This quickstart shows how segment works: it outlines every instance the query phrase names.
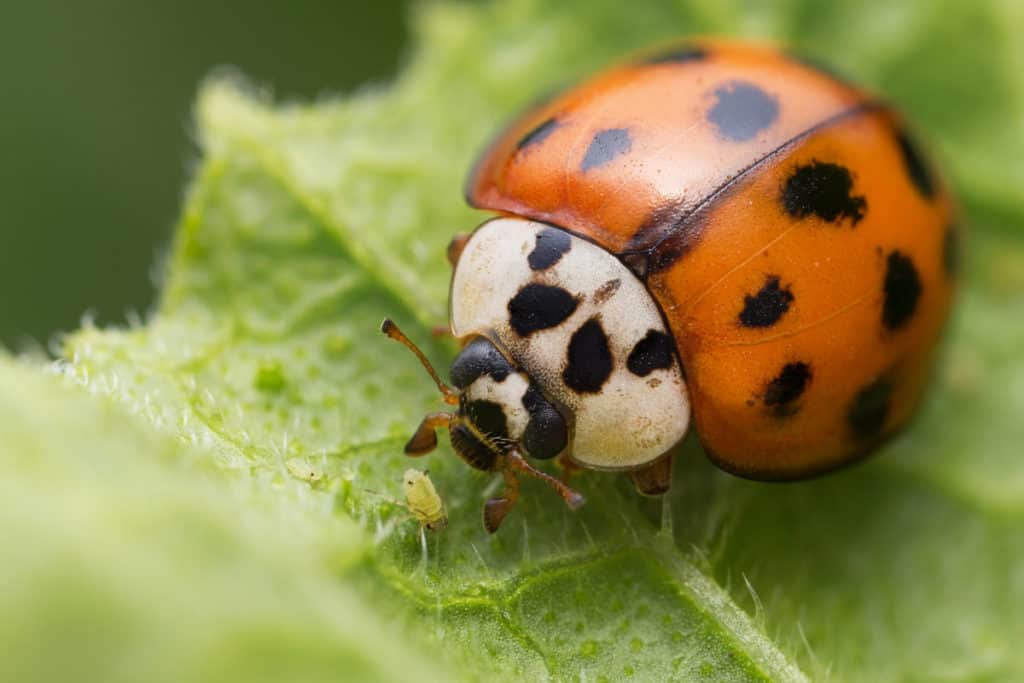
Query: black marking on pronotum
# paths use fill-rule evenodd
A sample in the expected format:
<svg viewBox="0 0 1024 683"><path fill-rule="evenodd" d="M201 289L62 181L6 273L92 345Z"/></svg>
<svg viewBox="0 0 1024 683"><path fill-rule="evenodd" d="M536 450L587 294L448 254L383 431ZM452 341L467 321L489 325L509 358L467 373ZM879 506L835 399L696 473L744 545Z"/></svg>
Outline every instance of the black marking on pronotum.
<svg viewBox="0 0 1024 683"><path fill-rule="evenodd" d="M450 378L453 385L460 389L466 388L482 375L488 374L497 382L503 382L512 370L512 366L508 361L489 340L483 337L477 337L466 346L456 357L450 369Z"/></svg>
<svg viewBox="0 0 1024 683"><path fill-rule="evenodd" d="M531 415L521 439L524 450L530 457L538 459L550 459L562 452L567 445L568 433L565 421L561 415L543 396L532 384L522 397L522 404Z"/></svg>
<svg viewBox="0 0 1024 683"><path fill-rule="evenodd" d="M780 287L780 277L776 275L767 275L765 283L755 295L744 295L744 306L739 315L740 324L745 327L758 328L772 327L789 309L790 305L794 300L794 296L788 286Z"/></svg>
<svg viewBox="0 0 1024 683"><path fill-rule="evenodd" d="M778 119L779 107L777 99L765 92L755 84L743 81L732 81L717 88L713 93L717 100L707 113L707 119L714 125L722 137L735 141L745 141L753 139L757 134L771 126Z"/></svg>
<svg viewBox="0 0 1024 683"><path fill-rule="evenodd" d="M879 377L859 391L856 395L847 413L847 420L853 434L858 439L866 440L879 436L883 431L888 415L893 388L890 382L883 377Z"/></svg>
<svg viewBox="0 0 1024 683"><path fill-rule="evenodd" d="M920 153L917 146L905 131L898 131L897 140L908 176L915 187L925 199L930 199L935 196L936 184L930 170L928 163Z"/></svg>
<svg viewBox="0 0 1024 683"><path fill-rule="evenodd" d="M571 247L571 238L565 231L548 227L537 234L535 247L528 256L528 263L530 268L535 271L540 271L551 267L556 264Z"/></svg>
<svg viewBox="0 0 1024 683"><path fill-rule="evenodd" d="M579 300L563 288L534 283L528 283L509 301L508 308L510 325L519 336L527 336L537 331L557 326L566 320L575 311Z"/></svg>
<svg viewBox="0 0 1024 683"><path fill-rule="evenodd" d="M599 391L612 373L613 361L607 337L598 319L591 318L572 334L568 348L566 368L563 372L563 380L568 387L578 393L595 393Z"/></svg>
<svg viewBox="0 0 1024 683"><path fill-rule="evenodd" d="M944 232L942 243L942 261L945 272L949 277L954 277L959 273L960 257L960 230L956 223L950 223L947 227Z"/></svg>
<svg viewBox="0 0 1024 683"><path fill-rule="evenodd" d="M782 193L782 202L787 213L796 218L805 218L814 215L828 222L835 223L847 217L855 226L863 217L867 207L866 198L853 195L853 179L849 169L838 164L813 160L810 164L797 166L791 175L786 180Z"/></svg>
<svg viewBox="0 0 1024 683"><path fill-rule="evenodd" d="M635 344L627 359L627 368L631 373L640 377L645 377L655 370L671 368L673 362L675 349L672 337L661 331L652 329L647 332L646 336Z"/></svg>
<svg viewBox="0 0 1024 683"><path fill-rule="evenodd" d="M494 402L482 399L467 401L464 407L465 414L479 432L491 439L499 440L508 438L507 418L501 405Z"/></svg>
<svg viewBox="0 0 1024 683"><path fill-rule="evenodd" d="M621 279L614 278L607 281L595 290L592 296L592 300L595 305L600 305L606 302L617 292L621 285Z"/></svg>
<svg viewBox="0 0 1024 683"><path fill-rule="evenodd" d="M519 150L541 143L553 132L561 125L555 117L551 117L542 122L521 137L517 143L516 148Z"/></svg>
<svg viewBox="0 0 1024 683"><path fill-rule="evenodd" d="M704 60L708 57L709 53L707 49L698 46L688 45L681 45L672 47L644 58L642 63L654 65L657 64L678 64Z"/></svg>
<svg viewBox="0 0 1024 683"><path fill-rule="evenodd" d="M768 382L764 388L763 397L764 404L775 417L787 417L796 413L798 409L796 402L803 394L812 378L810 366L803 362L795 362L784 365L778 376Z"/></svg>
<svg viewBox="0 0 1024 683"><path fill-rule="evenodd" d="M586 172L594 168L604 165L619 155L627 153L631 149L632 143L629 131L623 128L601 130L595 134L585 154L580 166L581 172Z"/></svg>
<svg viewBox="0 0 1024 683"><path fill-rule="evenodd" d="M481 441L465 424L453 424L448 432L453 449L467 464L476 469L486 471L493 471L498 454L493 449Z"/></svg>
<svg viewBox="0 0 1024 683"><path fill-rule="evenodd" d="M914 314L922 291L922 286L918 272L912 260L899 251L892 251L887 258L886 269L883 286L884 300L882 320L886 328L891 331L897 330L905 325Z"/></svg>

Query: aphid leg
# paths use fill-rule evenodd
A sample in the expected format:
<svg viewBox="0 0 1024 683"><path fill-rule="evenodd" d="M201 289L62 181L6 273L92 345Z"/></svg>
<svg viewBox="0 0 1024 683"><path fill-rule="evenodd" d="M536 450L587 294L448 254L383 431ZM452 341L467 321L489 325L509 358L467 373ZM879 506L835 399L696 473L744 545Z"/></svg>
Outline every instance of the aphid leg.
<svg viewBox="0 0 1024 683"><path fill-rule="evenodd" d="M561 481L533 467L517 452L513 450L507 453L505 457L507 467L542 481L556 490L570 508L576 510L585 503L585 498L580 494L567 486Z"/></svg>
<svg viewBox="0 0 1024 683"><path fill-rule="evenodd" d="M665 494L671 488L672 472L672 455L668 454L647 466L631 471L630 475L638 492L646 496L659 496Z"/></svg>
<svg viewBox="0 0 1024 683"><path fill-rule="evenodd" d="M455 268L470 237L469 233L457 233L448 244L446 255L448 260L452 268Z"/></svg>
<svg viewBox="0 0 1024 683"><path fill-rule="evenodd" d="M362 491L373 496L381 499L391 504L407 509L409 508L405 502L393 497L370 489L363 488Z"/></svg>
<svg viewBox="0 0 1024 683"><path fill-rule="evenodd" d="M440 428L448 428L454 418L451 414L443 412L437 412L426 415L404 448L405 454L414 457L424 455L432 451L438 445L436 430Z"/></svg>
<svg viewBox="0 0 1024 683"><path fill-rule="evenodd" d="M560 471L559 478L563 483L568 484L571 478L574 474L583 470L583 469L571 460L571 459L564 451L556 460L556 464Z"/></svg>
<svg viewBox="0 0 1024 683"><path fill-rule="evenodd" d="M421 562L418 571L425 573L428 562L428 549L426 533L426 527L421 525L419 528L419 536L421 548Z"/></svg>
<svg viewBox="0 0 1024 683"><path fill-rule="evenodd" d="M518 480L514 472L506 467L502 470L505 486L501 497L488 499L485 503L483 509L483 522L485 529L488 533L495 533L504 519L517 501L519 496L519 485Z"/></svg>

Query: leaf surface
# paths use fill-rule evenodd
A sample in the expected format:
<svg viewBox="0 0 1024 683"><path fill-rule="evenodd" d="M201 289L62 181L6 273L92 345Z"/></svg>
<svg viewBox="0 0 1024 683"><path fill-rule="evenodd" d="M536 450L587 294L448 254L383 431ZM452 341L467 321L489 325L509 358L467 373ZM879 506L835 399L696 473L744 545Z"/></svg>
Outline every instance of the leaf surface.
<svg viewBox="0 0 1024 683"><path fill-rule="evenodd" d="M153 592L72 591L95 600L94 612L115 617L125 602L140 621L163 616L164 594L183 605L213 605L209 613L181 615L171 655L143 661L143 641L122 646L128 663L161 675L196 651L227 652L222 672L239 677L255 665L242 655L256 647L265 671L283 670L310 647L309 671L336 660L338 676L361 681L358 665L387 681L400 651L410 653L407 675L475 680L1010 680L1024 677L1024 615L1024 457L1024 356L1024 249L1018 188L1024 180L1022 50L1009 28L1020 12L1007 4L942 5L916 1L867 13L856 3L787 2L770 11L740 3L690 2L667 6L574 0L554 5L518 0L492 5L430 4L416 10L419 44L399 82L341 101L278 107L242 84L216 79L203 86L196 109L204 158L186 202L159 309L146 325L126 330L83 329L66 341L64 372L96 396L90 402L22 369L2 368L7 388L24 379L39 396L28 401L9 388L2 426L39 453L6 485L32 492L47 475L82 483L79 494L97 518L81 534L97 576L109 586L144 581ZM478 521L488 481L459 463L446 446L425 462L448 505L452 525L420 552L416 525L381 495L398 495L404 441L422 414L439 406L437 394L412 357L376 332L381 318L392 315L443 368L455 350L430 340L429 327L444 320L448 271L442 255L449 238L482 220L459 200L461 180L476 150L521 106L631 50L681 33L725 31L781 38L874 86L909 111L961 190L972 234L958 314L928 400L912 426L868 463L815 481L776 486L737 480L712 468L691 438L685 445L668 505L640 499L621 478L589 472L578 480L590 503L575 515L541 487L526 483L524 500L498 536L488 537ZM11 516L16 539L42 528L40 546L57 559L69 548L61 533L66 519ZM262 606L263 639L211 642L198 627L244 633L246 610ZM143 566L165 541L181 543L179 573ZM121 537L120 526L135 515L150 520L144 540ZM204 580L205 573L238 575L227 594ZM66 572L47 580L65 592L82 583ZM111 417L116 409L132 414L121 427L101 428ZM112 473L98 479L71 455ZM52 489L38 509L60 507ZM43 615L61 614L54 596ZM95 647L112 657L112 638Z"/></svg>

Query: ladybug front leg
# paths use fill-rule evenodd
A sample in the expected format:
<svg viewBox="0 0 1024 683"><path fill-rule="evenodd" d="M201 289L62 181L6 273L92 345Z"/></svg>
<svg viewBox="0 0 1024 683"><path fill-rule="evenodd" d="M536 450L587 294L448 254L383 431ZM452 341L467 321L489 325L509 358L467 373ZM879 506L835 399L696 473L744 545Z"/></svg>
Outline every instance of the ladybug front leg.
<svg viewBox="0 0 1024 683"><path fill-rule="evenodd" d="M585 504L585 498L579 493L567 486L561 481L535 468L526 461L518 451L512 450L505 454L501 467L506 486L501 497L488 500L484 506L483 516L485 529L490 533L494 533L519 498L519 484L516 474L520 473L540 480L558 492L570 509L575 510Z"/></svg>
<svg viewBox="0 0 1024 683"><path fill-rule="evenodd" d="M570 509L575 510L585 504L585 499L581 494L570 488L561 481L535 468L527 462L518 451L512 450L506 454L505 461L508 468L540 480L557 491Z"/></svg>
<svg viewBox="0 0 1024 683"><path fill-rule="evenodd" d="M668 492L671 487L672 473L672 455L670 454L662 457L650 464L629 472L637 491L642 495L649 496L659 496Z"/></svg>
<svg viewBox="0 0 1024 683"><path fill-rule="evenodd" d="M502 473L506 484L501 497L492 498L486 501L483 508L483 522L485 530L489 533L495 533L507 515L518 500L519 496L519 483L515 473L507 468L503 468Z"/></svg>
<svg viewBox="0 0 1024 683"><path fill-rule="evenodd" d="M457 265L459 260L470 237L470 233L458 233L450 240L446 253L447 259L453 270Z"/></svg>
<svg viewBox="0 0 1024 683"><path fill-rule="evenodd" d="M568 484L572 476L584 469L578 465L569 457L567 452L563 452L556 460L556 464L560 471L559 479L564 483Z"/></svg>
<svg viewBox="0 0 1024 683"><path fill-rule="evenodd" d="M404 454L414 457L423 456L435 449L438 442L436 434L436 429L449 428L454 418L452 414L444 412L435 412L425 416L413 435L406 444L404 448Z"/></svg>

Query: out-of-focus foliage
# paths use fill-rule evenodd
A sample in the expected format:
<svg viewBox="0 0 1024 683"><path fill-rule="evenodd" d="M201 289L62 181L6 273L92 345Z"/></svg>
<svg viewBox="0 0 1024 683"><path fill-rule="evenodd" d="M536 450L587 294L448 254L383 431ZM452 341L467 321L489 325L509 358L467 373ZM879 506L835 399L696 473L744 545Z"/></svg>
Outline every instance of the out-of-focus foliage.
<svg viewBox="0 0 1024 683"><path fill-rule="evenodd" d="M1008 4L907 3L867 13L860 3L796 1L758 12L741 3L689 2L668 6L575 0L550 5L518 0L490 5L434 4L418 10L420 48L395 86L336 102L276 107L235 83L214 79L202 89L197 110L205 158L189 193L158 315L130 331L84 329L67 340L64 374L94 395L91 400L25 369L0 367L2 479L0 553L5 559L4 624L30 645L61 653L81 647L76 614L113 627L88 630L97 679L177 677L202 652L225 679L288 669L303 647L315 649L309 670L338 661L336 677L363 681L366 667L400 649L428 663L409 665L404 680L435 675L465 680L1012 680L1024 678L1024 524L1024 422L1024 239L1019 185L1024 176L1019 10ZM497 536L487 537L477 520L486 482L443 449L428 462L453 524L429 543L429 559L422 565L414 522L370 491L397 494L407 432L439 399L413 358L375 333L381 317L391 314L420 342L443 316L447 273L442 254L449 235L480 220L459 201L460 180L474 152L503 119L536 96L653 40L690 32L766 34L782 39L872 85L905 108L938 150L965 201L972 234L958 316L928 401L912 427L866 464L811 482L773 486L737 480L708 466L692 439L683 450L672 496L664 510L612 476L588 472L577 481L592 503L573 515L547 490L527 483L525 499ZM20 678L43 677L56 662L31 657L26 645L5 649ZM116 626L129 619L175 636L156 647L154 638L124 639ZM439 364L453 349L427 343ZM263 615L249 639L250 611ZM382 620L395 631L382 642Z"/></svg>
<svg viewBox="0 0 1024 683"><path fill-rule="evenodd" d="M94 3L38 0L5 4L0 22L0 82L3 86L3 114L0 120L0 144L5 160L0 169L0 343L22 348L31 337L45 344L57 330L74 330L85 312L101 321L121 321L127 311L145 311L154 301L154 262L166 252L181 201L182 187L196 163L190 114L197 82L217 67L238 68L287 99L353 90L363 81L384 79L395 73L406 35L403 0L378 0L358 6L332 0L306 0L300 7L261 0L146 2L111 0Z"/></svg>

